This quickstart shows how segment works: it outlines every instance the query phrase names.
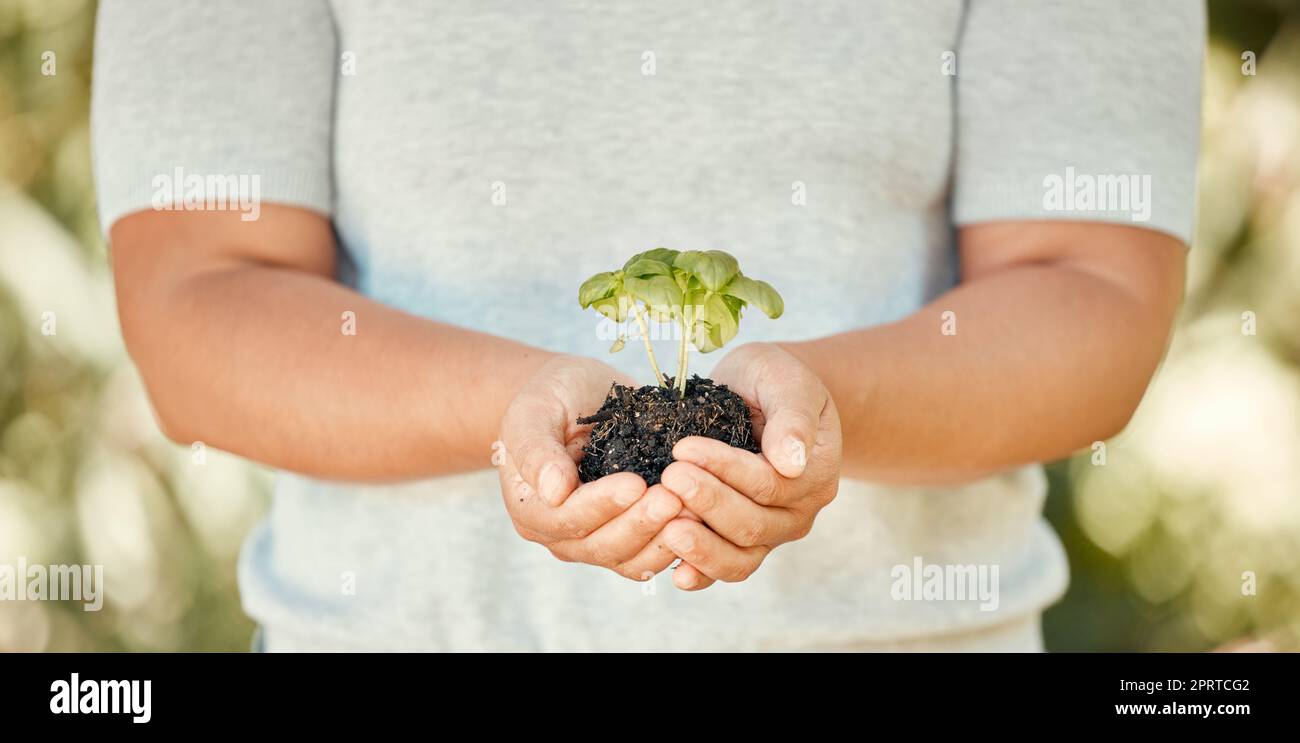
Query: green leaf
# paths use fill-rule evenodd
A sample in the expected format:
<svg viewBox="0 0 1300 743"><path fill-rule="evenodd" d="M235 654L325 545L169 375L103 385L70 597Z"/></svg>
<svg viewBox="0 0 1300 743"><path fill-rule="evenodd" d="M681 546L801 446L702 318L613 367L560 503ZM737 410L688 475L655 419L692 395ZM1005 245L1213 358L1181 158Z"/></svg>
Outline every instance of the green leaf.
<svg viewBox="0 0 1300 743"><path fill-rule="evenodd" d="M624 267L624 271L630 275L638 275L627 269L637 262L641 260L657 261L668 266L672 266L680 251L660 247L634 255L627 262Z"/></svg>
<svg viewBox="0 0 1300 743"><path fill-rule="evenodd" d="M742 310L745 305L744 301L732 296L725 294L721 294L722 298L732 313L738 323L742 316Z"/></svg>
<svg viewBox="0 0 1300 743"><path fill-rule="evenodd" d="M712 250L708 251L686 251L679 254L676 258L673 265L697 278L703 287L711 291L717 291L721 289L739 273L739 266L736 259L725 251Z"/></svg>
<svg viewBox="0 0 1300 743"><path fill-rule="evenodd" d="M770 318L774 319L778 318L783 314L784 306L782 298L770 284L741 275L737 275L723 290L727 295L743 301L747 304L756 306Z"/></svg>
<svg viewBox="0 0 1300 743"><path fill-rule="evenodd" d="M654 275L647 278L631 277L624 278L624 286L632 298L644 302L653 317L657 320L664 320L675 311L679 311L683 301L682 292L670 275Z"/></svg>
<svg viewBox="0 0 1300 743"><path fill-rule="evenodd" d="M623 271L626 276L641 278L656 275L672 276L673 270L672 265L657 260L643 258L628 262Z"/></svg>
<svg viewBox="0 0 1300 743"><path fill-rule="evenodd" d="M674 267L672 275L675 282L684 293L688 291L691 287L692 282L698 285L698 281L686 271L682 269Z"/></svg>
<svg viewBox="0 0 1300 743"><path fill-rule="evenodd" d="M627 319L633 303L628 295L622 291L600 299L593 302L591 306L607 318L615 322L621 322Z"/></svg>
<svg viewBox="0 0 1300 743"><path fill-rule="evenodd" d="M723 347L737 335L739 326L738 317L719 294L710 294L705 301L704 309L705 315L703 319L709 325L708 338L713 348L700 348L704 352Z"/></svg>
<svg viewBox="0 0 1300 743"><path fill-rule="evenodd" d="M693 320L698 318L707 320L707 313L704 305L707 298L706 292L701 288L694 288L683 293L683 310L690 313L689 318Z"/></svg>
<svg viewBox="0 0 1300 743"><path fill-rule="evenodd" d="M579 290L579 303L582 308L586 309L596 302L610 297L618 291L619 285L619 279L614 273L602 272L591 277L582 284Z"/></svg>
<svg viewBox="0 0 1300 743"><path fill-rule="evenodd" d="M693 326L693 335L690 340L693 345L702 353L708 353L720 347L714 343L711 333L712 327L708 322L700 321Z"/></svg>
<svg viewBox="0 0 1300 743"><path fill-rule="evenodd" d="M735 337L738 331L738 316L731 306L722 295L711 294L701 298L702 304L698 308L697 320L694 324L691 341L701 352L706 353L721 348Z"/></svg>

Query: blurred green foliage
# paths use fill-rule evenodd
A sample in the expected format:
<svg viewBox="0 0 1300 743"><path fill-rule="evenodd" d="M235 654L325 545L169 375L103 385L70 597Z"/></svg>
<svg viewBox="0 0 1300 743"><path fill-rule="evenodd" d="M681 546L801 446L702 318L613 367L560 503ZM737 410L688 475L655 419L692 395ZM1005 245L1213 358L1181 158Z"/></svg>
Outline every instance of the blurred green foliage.
<svg viewBox="0 0 1300 743"><path fill-rule="evenodd" d="M1211 46L1207 57L1199 228L1189 263L1188 297L1169 356L1128 431L1106 445L1104 466L1093 450L1052 466L1048 514L1071 555L1072 588L1044 619L1048 647L1057 650L1198 650L1246 642L1265 647L1300 649L1300 217L1300 11L1290 2L1216 0L1210 3ZM93 0L0 0L0 430L0 563L17 560L101 563L111 588L104 612L84 613L76 603L42 602L0 603L0 649L243 650L253 627L239 607L233 570L239 542L266 505L268 473L216 451L198 453L163 441L152 420L142 387L120 345L105 251L96 220L87 126L94 14ZM1243 75L1243 54L1256 56L1257 75ZM1243 573L1255 575L1255 595L1242 595ZM42 74L52 51L56 74ZM1242 333L1252 315L1256 334Z"/></svg>
<svg viewBox="0 0 1300 743"><path fill-rule="evenodd" d="M108 591L102 612L86 612L75 602L0 602L0 649L105 650L246 650L253 625L239 609L233 564L239 542L266 505L267 474L233 458L210 450L198 467L190 451L164 441L154 424L140 383L124 352L116 322L107 258L96 215L88 130L94 6L90 0L0 0L0 370L0 563L15 565L16 561L102 564Z"/></svg>
<svg viewBox="0 0 1300 743"><path fill-rule="evenodd" d="M1209 4L1210 40L1205 71L1197 233L1189 257L1187 297L1168 356L1127 431L1107 444L1105 466L1093 464L1093 451L1050 467L1052 489L1047 512L1070 554L1073 581L1065 599L1046 613L1045 628L1049 648L1059 650L1300 649L1300 5L1292 2L1217 0Z"/></svg>

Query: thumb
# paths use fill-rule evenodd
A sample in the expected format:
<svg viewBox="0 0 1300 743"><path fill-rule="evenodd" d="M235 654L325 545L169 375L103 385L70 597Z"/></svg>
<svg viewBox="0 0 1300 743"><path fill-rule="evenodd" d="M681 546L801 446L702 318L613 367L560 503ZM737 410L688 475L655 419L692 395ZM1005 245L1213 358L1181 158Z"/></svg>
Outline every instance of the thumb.
<svg viewBox="0 0 1300 743"><path fill-rule="evenodd" d="M822 387L818 384L802 384L793 379L790 383L758 386L757 402L765 420L761 440L761 451L778 473L787 478L798 478L804 471L815 442L821 414L826 402Z"/></svg>
<svg viewBox="0 0 1300 743"><path fill-rule="evenodd" d="M764 455L776 470L785 478L797 478L804 472L815 439L819 409L815 413L804 407L780 407L771 412L764 411L767 419L762 436L761 448Z"/></svg>
<svg viewBox="0 0 1300 743"><path fill-rule="evenodd" d="M526 410L511 410L503 421L502 440L521 477L548 505L559 506L577 486L579 478L576 465L564 443L567 422L561 414L539 409L535 405Z"/></svg>
<svg viewBox="0 0 1300 743"><path fill-rule="evenodd" d="M777 472L787 478L798 478L804 471L815 442L822 413L828 401L827 392L819 380L788 352L760 344L741 348L726 357L715 370L714 377L754 404L762 414L761 450L764 456Z"/></svg>

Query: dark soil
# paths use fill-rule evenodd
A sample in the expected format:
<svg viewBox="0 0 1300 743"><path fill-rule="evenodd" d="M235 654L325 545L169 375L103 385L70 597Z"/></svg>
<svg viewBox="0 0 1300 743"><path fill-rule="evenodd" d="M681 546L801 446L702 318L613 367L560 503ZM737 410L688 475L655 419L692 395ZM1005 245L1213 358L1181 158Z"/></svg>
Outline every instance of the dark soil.
<svg viewBox="0 0 1300 743"><path fill-rule="evenodd" d="M655 386L635 388L614 384L601 408L595 414L577 419L578 424L595 424L578 469L581 480L586 483L616 472L632 472L642 477L649 486L658 483L664 469L673 461L671 451L677 441L691 435L706 436L755 453L760 450L755 442L749 408L743 399L725 386L695 375L687 381L685 397L679 397L675 389Z"/></svg>

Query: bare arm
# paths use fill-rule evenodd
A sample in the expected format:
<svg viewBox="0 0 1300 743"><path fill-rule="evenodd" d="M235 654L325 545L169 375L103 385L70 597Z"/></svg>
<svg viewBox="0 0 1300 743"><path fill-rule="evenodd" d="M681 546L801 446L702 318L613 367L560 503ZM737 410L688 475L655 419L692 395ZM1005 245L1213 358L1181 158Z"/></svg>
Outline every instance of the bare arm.
<svg viewBox="0 0 1300 743"><path fill-rule="evenodd" d="M127 347L140 370L164 431L177 442L200 441L274 466L314 476L350 480L390 480L429 476L487 467L505 408L521 386L553 354L505 339L423 319L372 301L334 281L334 237L328 220L317 213L285 206L264 205L258 221L242 222L236 212L139 212L116 222L110 235L120 318ZM344 311L356 313L356 335L342 333Z"/></svg>
<svg viewBox="0 0 1300 743"><path fill-rule="evenodd" d="M820 376L838 406L843 428L844 473L885 483L956 483L1025 463L1055 459L1119 432L1128 422L1163 354L1182 291L1185 247L1172 237L1144 229L1106 224L1062 222L1006 222L965 227L959 235L963 272L961 284L916 313L898 322L807 342L780 344ZM942 333L944 311L955 312L955 335Z"/></svg>

